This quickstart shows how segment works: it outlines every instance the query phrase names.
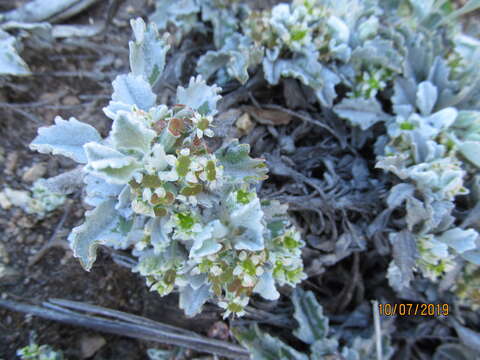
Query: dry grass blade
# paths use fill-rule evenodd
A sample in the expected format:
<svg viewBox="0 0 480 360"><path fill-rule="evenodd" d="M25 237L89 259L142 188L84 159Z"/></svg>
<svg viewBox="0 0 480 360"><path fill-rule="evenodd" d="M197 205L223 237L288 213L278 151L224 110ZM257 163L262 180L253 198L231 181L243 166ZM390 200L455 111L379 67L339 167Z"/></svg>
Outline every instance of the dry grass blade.
<svg viewBox="0 0 480 360"><path fill-rule="evenodd" d="M43 306L32 305L6 300L0 300L0 306L13 311L17 311L76 326L80 326L103 332L149 341L178 346L191 349L204 353L209 353L233 359L245 360L249 359L249 355L248 351L237 345L222 341L207 338L196 334L193 336L190 334L179 334L183 329L175 328L176 332L166 329L163 323L161 327L147 319L142 319L143 324L139 324L141 318L117 311L112 311L108 309L97 307L93 307L87 304L81 304L83 308L96 312L101 311L108 314L118 319L120 315L129 319L129 322L118 320L113 320L97 316L88 315L66 309L59 305L59 302L66 304L70 307L75 306L80 308L79 303L56 299L53 303L48 306Z"/></svg>
<svg viewBox="0 0 480 360"><path fill-rule="evenodd" d="M126 321L135 324L155 327L156 328L175 332L182 334L198 337L198 334L192 331L186 330L173 326L165 324L139 316L123 312L81 302L59 299L50 299L49 303L57 305L62 307L80 311L88 312L94 314L106 316L116 319Z"/></svg>

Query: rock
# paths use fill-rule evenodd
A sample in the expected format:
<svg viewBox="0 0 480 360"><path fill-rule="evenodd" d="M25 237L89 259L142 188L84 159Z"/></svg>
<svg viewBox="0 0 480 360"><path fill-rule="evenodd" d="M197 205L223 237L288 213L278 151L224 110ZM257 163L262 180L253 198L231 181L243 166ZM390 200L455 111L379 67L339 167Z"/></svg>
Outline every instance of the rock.
<svg viewBox="0 0 480 360"><path fill-rule="evenodd" d="M22 179L24 181L30 183L32 183L46 174L47 168L45 164L43 163L39 163L35 164L31 167L23 174Z"/></svg>
<svg viewBox="0 0 480 360"><path fill-rule="evenodd" d="M7 265L11 262L10 261L7 251L3 243L0 242L0 284L6 283L11 281L15 278L20 275L15 269Z"/></svg>
<svg viewBox="0 0 480 360"><path fill-rule="evenodd" d="M18 152L15 151L8 154L5 163L5 172L10 175L13 175L17 166L19 156Z"/></svg>
<svg viewBox="0 0 480 360"><path fill-rule="evenodd" d="M12 204L4 192L0 192L0 205L3 209L7 209L11 208Z"/></svg>
<svg viewBox="0 0 480 360"><path fill-rule="evenodd" d="M79 101L78 97L72 95L68 95L63 98L62 103L65 105L76 105L80 104L80 99Z"/></svg>
<svg viewBox="0 0 480 360"><path fill-rule="evenodd" d="M217 321L212 325L208 331L208 337L223 340L227 340L229 337L229 329L228 325L224 322L220 321Z"/></svg>
<svg viewBox="0 0 480 360"><path fill-rule="evenodd" d="M240 130L245 134L247 134L251 132L251 131L255 126L256 125L252 122L248 113L244 113L244 114L240 116L236 122L236 127Z"/></svg>
<svg viewBox="0 0 480 360"><path fill-rule="evenodd" d="M13 268L4 264L0 263L0 285L8 283L16 279L20 276L19 272Z"/></svg>
<svg viewBox="0 0 480 360"><path fill-rule="evenodd" d="M97 352L106 344L106 340L102 337L97 335L98 336L84 336L81 338L80 345L81 357L82 359L86 359L91 357Z"/></svg>
<svg viewBox="0 0 480 360"><path fill-rule="evenodd" d="M115 59L113 65L115 69L119 69L122 68L123 64L123 62L120 58L116 58L118 59Z"/></svg>
<svg viewBox="0 0 480 360"><path fill-rule="evenodd" d="M10 207L12 205L20 207L24 209L26 209L31 200L31 198L28 192L27 191L19 190L15 190L10 188L6 188L0 193L3 194L10 203Z"/></svg>
<svg viewBox="0 0 480 360"><path fill-rule="evenodd" d="M39 100L42 102L50 103L54 101L57 97L58 96L56 92L47 92L40 95Z"/></svg>

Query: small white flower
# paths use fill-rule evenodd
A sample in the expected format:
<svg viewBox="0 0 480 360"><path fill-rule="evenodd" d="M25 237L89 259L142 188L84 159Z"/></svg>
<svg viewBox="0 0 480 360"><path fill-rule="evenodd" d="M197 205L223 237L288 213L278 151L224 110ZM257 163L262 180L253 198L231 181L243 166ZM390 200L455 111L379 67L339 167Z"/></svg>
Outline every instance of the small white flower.
<svg viewBox="0 0 480 360"><path fill-rule="evenodd" d="M251 260L254 265L258 265L260 263L261 259L262 258L258 255L253 255L251 258Z"/></svg>
<svg viewBox="0 0 480 360"><path fill-rule="evenodd" d="M240 299L238 298L237 297L235 302L243 307L247 306L249 301L248 297L245 297Z"/></svg>
<svg viewBox="0 0 480 360"><path fill-rule="evenodd" d="M189 156L190 154L190 149L186 148L185 148L181 150L180 153L183 156Z"/></svg>
<svg viewBox="0 0 480 360"><path fill-rule="evenodd" d="M242 281L242 285L245 287L252 287L255 283L255 279L251 276L247 274L244 274Z"/></svg>
<svg viewBox="0 0 480 360"><path fill-rule="evenodd" d="M173 169L169 171L159 171L158 173L158 177L161 179L159 180L168 181L177 181L179 177L177 172L175 172L177 171Z"/></svg>
<svg viewBox="0 0 480 360"><path fill-rule="evenodd" d="M214 135L214 133L212 129L208 128L204 131L205 136L209 137L213 137Z"/></svg>
<svg viewBox="0 0 480 360"><path fill-rule="evenodd" d="M158 197L162 198L166 196L166 192L164 188L163 187L159 187L157 188L156 188L154 192Z"/></svg>
<svg viewBox="0 0 480 360"><path fill-rule="evenodd" d="M257 267L256 270L256 275L259 276L260 276L264 273L264 269L261 267Z"/></svg>
<svg viewBox="0 0 480 360"><path fill-rule="evenodd" d="M143 178L143 174L139 172L135 172L133 175L133 177L137 183L141 183L141 182Z"/></svg>
<svg viewBox="0 0 480 360"><path fill-rule="evenodd" d="M203 226L201 224L197 223L195 223L192 228L192 231L197 233L202 231L203 230Z"/></svg>
<svg viewBox="0 0 480 360"><path fill-rule="evenodd" d="M224 309L226 309L228 307L228 303L224 301L220 301L219 303L218 301L218 306Z"/></svg>
<svg viewBox="0 0 480 360"><path fill-rule="evenodd" d="M191 119L194 124L197 124L202 118L201 114L200 114L197 112L196 111L193 115L193 117Z"/></svg>
<svg viewBox="0 0 480 360"><path fill-rule="evenodd" d="M144 188L142 195L142 199L147 202L150 201L150 200L152 196L152 192L150 188Z"/></svg>
<svg viewBox="0 0 480 360"><path fill-rule="evenodd" d="M192 160L192 161L190 165L190 169L193 171L198 171L202 169L203 167L200 162L196 159Z"/></svg>
<svg viewBox="0 0 480 360"><path fill-rule="evenodd" d="M171 166L175 166L176 164L177 158L173 155L166 155L165 159L167 163Z"/></svg>
<svg viewBox="0 0 480 360"><path fill-rule="evenodd" d="M242 275L243 269L241 266L237 265L234 269L233 271L233 275L236 276L240 275L241 273Z"/></svg>
<svg viewBox="0 0 480 360"><path fill-rule="evenodd" d="M218 276L222 274L223 272L223 271L218 265L214 265L210 270L210 271L214 276Z"/></svg>
<svg viewBox="0 0 480 360"><path fill-rule="evenodd" d="M183 195L180 194L176 196L176 199L181 200L179 201L185 202L187 201L187 197Z"/></svg>
<svg viewBox="0 0 480 360"><path fill-rule="evenodd" d="M196 131L196 135L199 139L203 138L203 131L197 128Z"/></svg>
<svg viewBox="0 0 480 360"><path fill-rule="evenodd" d="M196 197L194 196L188 196L188 201L191 205L196 206L198 203L198 201Z"/></svg>
<svg viewBox="0 0 480 360"><path fill-rule="evenodd" d="M194 183L198 183L198 180L195 174L191 171L189 171L186 176L185 178L187 182Z"/></svg>
<svg viewBox="0 0 480 360"><path fill-rule="evenodd" d="M247 253L245 251L241 251L239 255L239 259L242 261L246 260L247 256Z"/></svg>

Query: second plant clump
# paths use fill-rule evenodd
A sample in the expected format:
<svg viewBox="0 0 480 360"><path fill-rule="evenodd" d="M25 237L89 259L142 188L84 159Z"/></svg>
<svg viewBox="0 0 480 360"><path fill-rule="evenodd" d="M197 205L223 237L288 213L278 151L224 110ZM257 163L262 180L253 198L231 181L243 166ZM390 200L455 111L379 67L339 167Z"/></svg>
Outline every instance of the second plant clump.
<svg viewBox="0 0 480 360"><path fill-rule="evenodd" d="M214 135L212 124L220 89L206 84L200 77L192 78L186 88L177 88L176 106L157 105L153 88L163 71L168 46L153 24L148 26L140 19L131 21L136 40L130 42L130 74L118 76L113 83L114 91L111 102L103 111L113 122L108 138L102 138L95 128L72 118L67 121L57 117L53 126L41 129L30 147L40 152L64 155L84 165L82 171L86 192L85 202L95 208L86 214L86 222L72 230L69 240L75 255L88 271L96 259L96 249L99 244L118 249L132 248L139 263L132 269L144 276L149 287L164 296L178 287L181 307L189 317L198 313L205 302L213 297L218 298L218 305L225 309L224 316L231 314L242 315L252 293L257 293L270 301L280 297L275 285L295 285L305 278L300 250L304 245L299 233L289 221L286 206L274 201L260 201L254 186L266 177L267 169L263 160L249 157L249 146L233 140L213 153L205 139Z"/></svg>

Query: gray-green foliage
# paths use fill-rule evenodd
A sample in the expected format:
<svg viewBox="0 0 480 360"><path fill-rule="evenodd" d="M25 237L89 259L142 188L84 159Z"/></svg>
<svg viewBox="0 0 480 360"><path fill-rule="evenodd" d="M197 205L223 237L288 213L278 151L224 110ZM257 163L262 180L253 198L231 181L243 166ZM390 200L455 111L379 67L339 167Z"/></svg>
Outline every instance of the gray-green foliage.
<svg viewBox="0 0 480 360"><path fill-rule="evenodd" d="M298 324L298 328L292 332L298 339L309 346L310 350L309 354L302 353L279 339L264 332L256 325L249 328L242 328L234 329L234 334L238 341L250 351L252 360L274 360L278 359L299 360L320 360L332 358L339 358L347 360L376 359L374 348L375 344L373 338L367 338L356 337L349 346L340 346L338 339L329 334L329 320L323 313L322 307L317 301L313 293L296 288L293 293L292 300L294 307L294 317ZM382 340L383 350L383 359L388 360L393 354L393 349L390 345L390 340L388 336L383 336Z"/></svg>
<svg viewBox="0 0 480 360"><path fill-rule="evenodd" d="M191 0L180 10L176 1L162 1L153 20L162 14L161 29L170 26L185 30L180 36L193 29L204 32L211 28L216 49L207 51L198 61L197 71L206 78L216 78L218 83L233 78L244 84L251 74L262 70L268 84L277 85L285 77L296 79L313 90L322 107L331 107L337 115L370 134L382 124L386 130L376 143L377 167L397 176L396 185L391 188L387 203L389 213L402 209L404 229L390 234L394 258L389 268L388 275L391 285L398 290L408 287L415 268L434 281L464 260L480 266L480 238L476 229L467 225L459 226L456 216L456 201L462 198L475 205L479 200L477 191L480 147L480 116L479 42L461 33L459 17L478 8L480 3L474 0L457 10L451 1L391 0L387 1L367 0L343 1L321 0L295 0L290 4L282 3L263 11L252 10L239 2L223 0ZM340 84L349 90L340 98L337 93Z"/></svg>
<svg viewBox="0 0 480 360"><path fill-rule="evenodd" d="M28 214L34 214L39 218L44 218L51 212L63 205L65 202L66 198L63 194L51 191L48 187L46 179L39 179L34 182L29 191L21 190L15 190L7 187L0 192L0 194L9 204L20 207Z"/></svg>
<svg viewBox="0 0 480 360"><path fill-rule="evenodd" d="M18 350L16 354L22 360L62 360L64 359L63 355L61 351L57 351L48 345L39 345L34 342Z"/></svg>
<svg viewBox="0 0 480 360"><path fill-rule="evenodd" d="M4 75L25 76L31 73L29 68L25 61L21 58L20 54L23 49L25 40L29 40L31 45L39 46L43 46L49 43L52 37L51 32L51 25L47 23L27 23L12 21L0 23L0 76ZM9 31L17 32L16 36L10 34Z"/></svg>
<svg viewBox="0 0 480 360"><path fill-rule="evenodd" d="M164 296L178 288L181 308L190 316L196 315L207 300L216 298L227 316L232 313L242 315L252 293L257 293L269 300L278 299L277 285L295 285L305 278L301 256L302 238L287 216L287 207L275 201L260 201L254 186L266 177L267 169L263 159L254 159L249 156L249 146L233 139L213 153L205 139L215 135L212 126L221 89L215 85L208 85L200 76L191 78L187 87L178 87L174 107L158 103L153 87L163 72L168 46L154 24L146 25L140 18L131 22L135 38L130 44L130 74L119 75L113 82L113 98L103 112L113 121L109 135L103 139L94 127L71 118L67 121L57 117L53 126L41 128L30 147L42 153L61 154L83 165L81 176L86 186L85 202L93 208L87 212L85 222L72 230L69 239L74 254L86 270L90 270L96 258L96 250L99 245L120 249L130 249L139 262L132 270L144 276L150 289Z"/></svg>

